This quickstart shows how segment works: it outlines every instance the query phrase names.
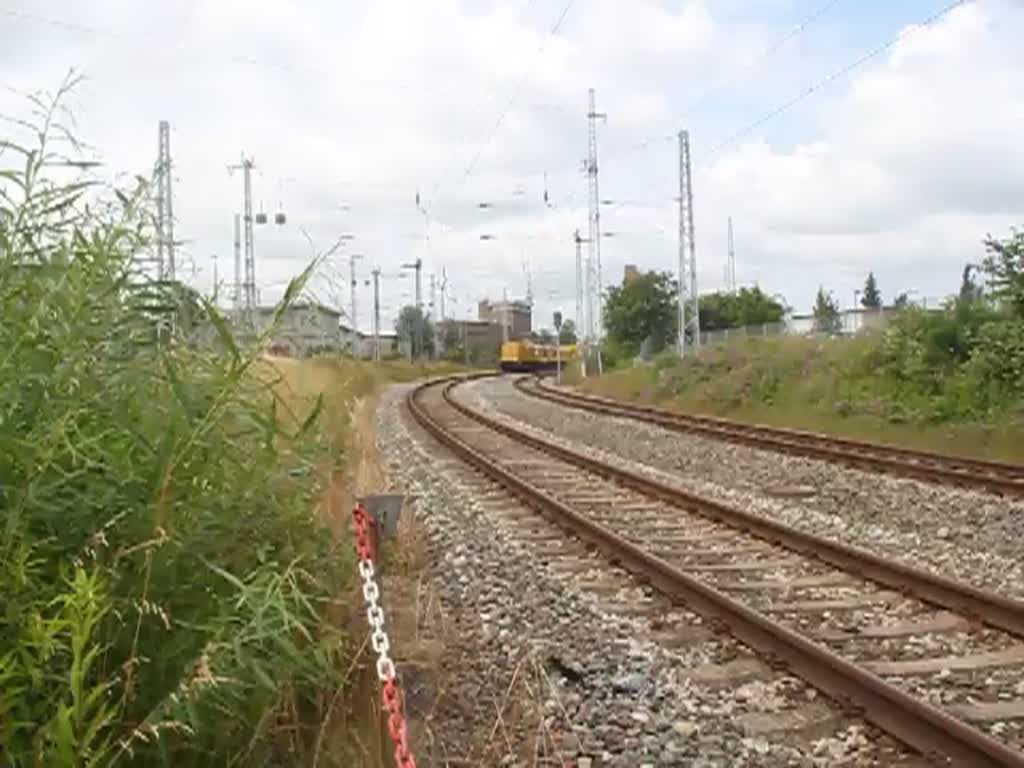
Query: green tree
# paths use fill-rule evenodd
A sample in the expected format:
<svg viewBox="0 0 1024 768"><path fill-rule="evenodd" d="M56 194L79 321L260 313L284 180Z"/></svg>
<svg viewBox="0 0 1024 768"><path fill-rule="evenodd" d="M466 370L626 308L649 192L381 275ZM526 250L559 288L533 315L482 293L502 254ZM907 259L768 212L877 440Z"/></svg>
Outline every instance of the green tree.
<svg viewBox="0 0 1024 768"><path fill-rule="evenodd" d="M841 326L840 314L838 304L834 297L820 286L816 296L815 304L813 309L814 327L816 331L824 333L837 332Z"/></svg>
<svg viewBox="0 0 1024 768"><path fill-rule="evenodd" d="M997 240L988 235L984 242L987 254L982 264L982 268L988 279L990 295L1015 318L1024 320L1024 233L1013 229L1009 238Z"/></svg>
<svg viewBox="0 0 1024 768"><path fill-rule="evenodd" d="M670 274L662 272L646 272L623 286L613 286L608 289L605 308L605 320L608 338L630 354L636 354L645 340L649 340L652 353L661 350L675 339L677 330L676 282Z"/></svg>
<svg viewBox="0 0 1024 768"><path fill-rule="evenodd" d="M963 304L970 303L979 300L982 294L981 290L974 279L972 272L978 268L973 264L966 264L963 270L961 285L959 291L959 302Z"/></svg>
<svg viewBox="0 0 1024 768"><path fill-rule="evenodd" d="M864 308L873 309L881 308L882 304L882 298L873 271L870 271L866 279L861 300L861 304Z"/></svg>
<svg viewBox="0 0 1024 768"><path fill-rule="evenodd" d="M893 302L893 307L898 310L906 309L909 305L909 296L905 291L896 296Z"/></svg>
<svg viewBox="0 0 1024 768"><path fill-rule="evenodd" d="M400 340L410 343L413 357L419 358L432 353L434 348L434 330L433 325L424 313L422 309L413 305L406 305L401 309L395 327Z"/></svg>
<svg viewBox="0 0 1024 768"><path fill-rule="evenodd" d="M736 293L717 292L701 296L699 300L700 322L702 330L715 330L780 322L785 315L785 308L778 300L763 293L758 286L752 288L742 288Z"/></svg>
<svg viewBox="0 0 1024 768"><path fill-rule="evenodd" d="M559 340L562 345L577 344L577 334L574 321L570 319L564 320L559 333Z"/></svg>

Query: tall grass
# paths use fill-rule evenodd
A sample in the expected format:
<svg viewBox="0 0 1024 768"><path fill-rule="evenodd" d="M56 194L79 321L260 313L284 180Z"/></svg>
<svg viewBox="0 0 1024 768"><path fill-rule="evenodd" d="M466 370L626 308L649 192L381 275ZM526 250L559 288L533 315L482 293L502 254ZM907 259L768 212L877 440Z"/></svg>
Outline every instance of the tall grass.
<svg viewBox="0 0 1024 768"><path fill-rule="evenodd" d="M193 765L263 765L303 762L325 703L321 692L336 689L353 651L323 617L351 574L351 558L314 516L328 444L317 424L319 401L297 418L285 418L268 377L254 374L255 350L239 348L213 306L199 308L221 332L220 351L190 347L159 331L153 306L178 306L182 293L172 286L141 282L138 266L152 235L146 183L109 192L96 185L62 127L59 100L37 105L18 130L19 142L0 142L0 638L0 762L18 766ZM285 304L301 290L301 280L290 285Z"/></svg>

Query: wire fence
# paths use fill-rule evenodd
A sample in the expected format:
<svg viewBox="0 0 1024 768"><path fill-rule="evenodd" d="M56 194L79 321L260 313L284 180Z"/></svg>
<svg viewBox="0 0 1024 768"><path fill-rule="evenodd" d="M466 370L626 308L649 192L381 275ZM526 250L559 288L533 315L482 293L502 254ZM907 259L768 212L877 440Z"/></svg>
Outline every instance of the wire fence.
<svg viewBox="0 0 1024 768"><path fill-rule="evenodd" d="M737 328L731 328L707 331L702 331L700 335L701 345L712 345L749 337L770 337L783 335L792 332L783 321L775 323L768 323Z"/></svg>

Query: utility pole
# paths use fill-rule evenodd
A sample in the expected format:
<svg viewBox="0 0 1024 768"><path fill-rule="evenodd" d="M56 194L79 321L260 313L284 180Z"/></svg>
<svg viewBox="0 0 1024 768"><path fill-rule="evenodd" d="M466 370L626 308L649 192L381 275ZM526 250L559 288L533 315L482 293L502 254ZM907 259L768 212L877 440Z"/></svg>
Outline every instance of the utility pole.
<svg viewBox="0 0 1024 768"><path fill-rule="evenodd" d="M170 150L169 121L160 121L158 133L157 192L157 247L158 279L174 281L176 272L174 235L173 230L172 162Z"/></svg>
<svg viewBox="0 0 1024 768"><path fill-rule="evenodd" d="M507 343L509 340L509 305L507 288L503 290L503 296L501 316L502 334L502 339L503 343Z"/></svg>
<svg viewBox="0 0 1024 768"><path fill-rule="evenodd" d="M217 254L212 254L213 268L213 295L212 302L214 306L217 306L218 300L219 290L218 262L218 258Z"/></svg>
<svg viewBox="0 0 1024 768"><path fill-rule="evenodd" d="M596 102L595 91L592 87L589 91L588 114L588 155L586 163L589 197L589 226L587 272L587 311L588 337L595 342L600 340L602 319L601 296L602 282L600 248L600 205L598 171L597 138L597 119L606 120L607 114L596 112Z"/></svg>
<svg viewBox="0 0 1024 768"><path fill-rule="evenodd" d="M241 218L240 214L236 213L233 218L234 228L234 238L233 242L234 256L234 276L233 299L233 305L236 312L240 310L242 306L242 267L241 244Z"/></svg>
<svg viewBox="0 0 1024 768"><path fill-rule="evenodd" d="M430 319L435 325L435 331L437 327L437 322L435 314L436 310L436 274L431 272L430 279L430 291L429 314ZM436 337L433 352L431 356L436 360L439 348L439 341Z"/></svg>
<svg viewBox="0 0 1024 768"><path fill-rule="evenodd" d="M350 321L352 328L352 350L354 356L358 335L357 290L356 261L363 257L359 254L352 254L349 256L350 270Z"/></svg>
<svg viewBox="0 0 1024 768"><path fill-rule="evenodd" d="M728 285L729 291L733 294L737 293L734 239L732 216L728 217L728 261L727 265Z"/></svg>
<svg viewBox="0 0 1024 768"><path fill-rule="evenodd" d="M422 298L421 279L422 259L418 258L417 259L414 266L415 268L415 299L417 308L422 311L423 307Z"/></svg>
<svg viewBox="0 0 1024 768"><path fill-rule="evenodd" d="M446 319L446 305L447 279L446 268L442 267L442 278L440 284L440 318L442 322Z"/></svg>
<svg viewBox="0 0 1024 768"><path fill-rule="evenodd" d="M600 203L598 173L597 136L597 119L607 120L607 115L596 111L595 91L592 87L589 91L588 110L588 156L586 165L589 193L589 222L587 284L587 306L588 338L596 347L598 374L602 372L600 344L603 323L602 302L602 277L600 247Z"/></svg>
<svg viewBox="0 0 1024 768"><path fill-rule="evenodd" d="M406 263L401 265L403 269L415 269L415 305L419 312L419 321L416 328L414 337L409 338L411 348L416 341L420 352L422 352L422 340L423 324L425 320L423 313L421 281L422 258L417 258L415 262ZM412 357L412 349L410 349L410 360Z"/></svg>
<svg viewBox="0 0 1024 768"><path fill-rule="evenodd" d="M584 321L583 314L584 310L583 303L582 242L583 242L578 229L574 231L575 253L575 281L576 295L575 318L576 331L579 336L585 334Z"/></svg>
<svg viewBox="0 0 1024 768"><path fill-rule="evenodd" d="M255 280L254 225L252 209L252 199L251 172L254 167L254 161L243 154L240 163L229 167L229 171L240 169L243 171L243 210L244 240L244 263L242 287L242 307L245 318L245 324L255 332L256 288Z"/></svg>
<svg viewBox="0 0 1024 768"><path fill-rule="evenodd" d="M700 336L693 213L690 149L688 131L682 129L679 133L679 230L678 301L679 329L678 345L680 356L685 356L686 338L687 329L691 332L693 348L698 349L700 345ZM690 319L686 318L686 307L690 305Z"/></svg>
<svg viewBox="0 0 1024 768"><path fill-rule="evenodd" d="M372 271L374 291L374 304L373 327L372 327L374 338L374 359L379 362L381 358L380 347L380 314L379 287L380 269L375 267Z"/></svg>

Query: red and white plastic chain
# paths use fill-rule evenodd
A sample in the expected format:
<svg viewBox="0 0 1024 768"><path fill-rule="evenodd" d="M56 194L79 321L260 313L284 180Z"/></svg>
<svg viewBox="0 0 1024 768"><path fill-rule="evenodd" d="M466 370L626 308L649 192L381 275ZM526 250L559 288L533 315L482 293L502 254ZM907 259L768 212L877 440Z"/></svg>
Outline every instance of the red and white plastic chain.
<svg viewBox="0 0 1024 768"><path fill-rule="evenodd" d="M406 724L401 705L401 699L395 678L396 672L394 664L389 656L390 642L384 628L384 613L378 602L380 597L371 550L370 529L370 515L359 504L353 508L356 548L359 561L358 568L363 584L363 594L367 607L367 617L371 632L371 646L378 657L376 666L378 676L382 683L382 701L388 712L388 730L395 749L395 763L400 768L416 768L416 762L409 749Z"/></svg>

